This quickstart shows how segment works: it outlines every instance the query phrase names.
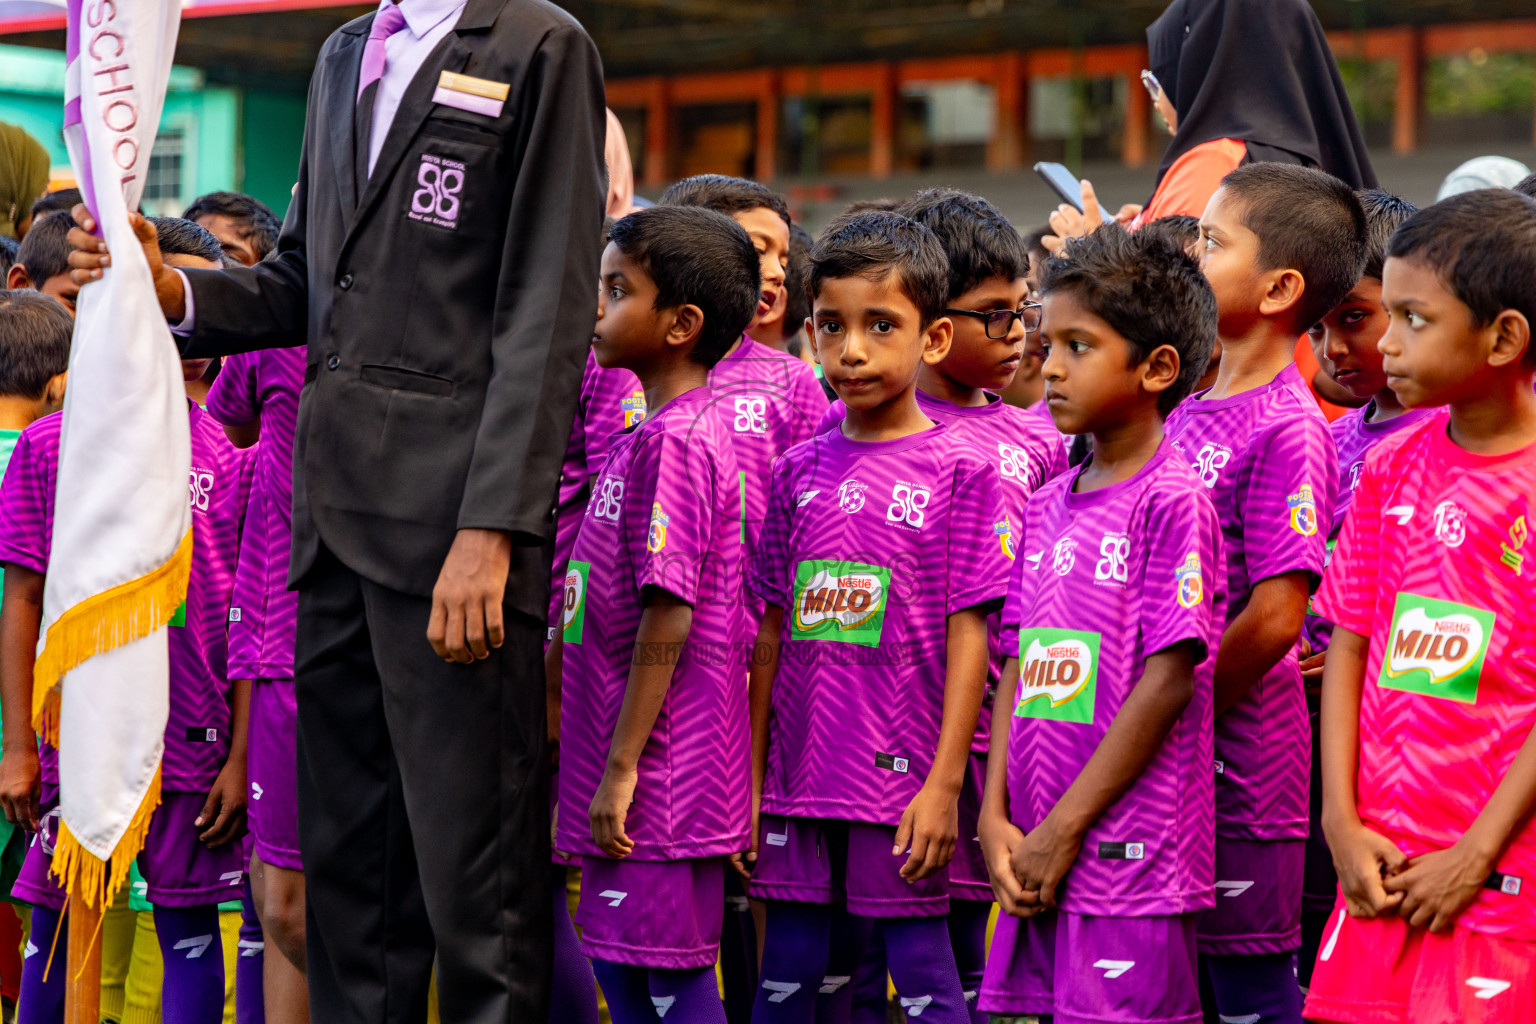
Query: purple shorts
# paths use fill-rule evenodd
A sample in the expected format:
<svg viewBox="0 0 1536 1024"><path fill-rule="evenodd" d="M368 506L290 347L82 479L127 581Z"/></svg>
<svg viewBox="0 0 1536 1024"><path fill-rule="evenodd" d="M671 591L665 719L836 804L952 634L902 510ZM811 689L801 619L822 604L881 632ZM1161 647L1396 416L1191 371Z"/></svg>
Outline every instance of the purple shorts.
<svg viewBox="0 0 1536 1024"><path fill-rule="evenodd" d="M1128 918L1087 916L1057 911L1027 919L999 916L980 991L979 1009L995 1015L1054 1015L1054 1024L1121 1024L1198 1024L1201 1020L1195 914Z"/></svg>
<svg viewBox="0 0 1536 1024"><path fill-rule="evenodd" d="M603 857L583 858L581 888L576 918L582 951L589 958L648 968L695 969L715 965L723 922L725 861L721 857L670 861L615 860Z"/></svg>
<svg viewBox="0 0 1536 1024"><path fill-rule="evenodd" d="M252 683L248 752L249 803L248 814L255 852L264 863L287 870L301 871L296 800L296 700L293 680L257 680Z"/></svg>
<svg viewBox="0 0 1536 1024"><path fill-rule="evenodd" d="M973 752L969 757L958 801L959 832L954 855L949 866L950 898L989 903L995 901L978 833L978 824L987 769L987 755Z"/></svg>
<svg viewBox="0 0 1536 1024"><path fill-rule="evenodd" d="M896 827L869 823L762 815L758 859L748 891L753 898L824 904L845 902L850 914L876 918L944 917L949 911L949 880L947 868L922 881L909 883L898 874L908 854L892 855Z"/></svg>
<svg viewBox="0 0 1536 1024"><path fill-rule="evenodd" d="M1244 840L1217 836L1215 842L1215 906L1199 915L1198 940L1200 953L1216 955L1246 955L1291 952L1301 945L1300 925L1306 840Z"/></svg>
<svg viewBox="0 0 1536 1024"><path fill-rule="evenodd" d="M136 860L147 885L147 898L151 903L171 907L190 907L214 904L241 897L244 876L241 845L231 841L211 851L196 839L200 830L193 825L206 799L204 794L163 792L161 805L154 813L144 847ZM46 810L42 832L35 835L11 894L24 902L61 911L66 896L50 873L54 836L58 822L56 806Z"/></svg>

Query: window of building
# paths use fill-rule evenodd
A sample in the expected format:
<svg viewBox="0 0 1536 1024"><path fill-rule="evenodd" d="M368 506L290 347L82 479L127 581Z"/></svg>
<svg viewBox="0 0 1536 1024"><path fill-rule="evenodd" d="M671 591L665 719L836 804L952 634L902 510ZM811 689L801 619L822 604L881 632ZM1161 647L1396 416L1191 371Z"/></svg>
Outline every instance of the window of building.
<svg viewBox="0 0 1536 1024"><path fill-rule="evenodd" d="M1536 55L1525 53L1490 54L1478 47L1461 56L1432 58L1426 62L1424 80L1425 129L1422 138L1431 145L1454 143L1496 144L1501 143L1529 143L1536 104Z"/></svg>
<svg viewBox="0 0 1536 1024"><path fill-rule="evenodd" d="M806 96L786 97L783 101L779 134L778 170L781 174L814 176L822 174L864 175L869 173L872 126L872 100L866 95L818 97Z"/></svg>
<svg viewBox="0 0 1536 1024"><path fill-rule="evenodd" d="M987 147L996 127L996 91L992 85L972 80L909 82L902 85L897 141L897 165L902 170L919 170L935 168L980 168L985 166Z"/></svg>
<svg viewBox="0 0 1536 1024"><path fill-rule="evenodd" d="M679 178L704 173L718 173L747 177L754 176L756 156L756 102L744 102L679 106L675 112L678 166L675 171Z"/></svg>
<svg viewBox="0 0 1536 1024"><path fill-rule="evenodd" d="M1030 79L1029 122L1033 156L1036 160L1059 161L1077 167L1082 160L1117 159L1121 156L1127 104L1127 82L1123 76L1085 78L1059 77Z"/></svg>
<svg viewBox="0 0 1536 1024"><path fill-rule="evenodd" d="M1352 106L1369 147L1384 147L1391 145L1398 66L1393 60L1373 61L1343 57L1338 60L1338 66Z"/></svg>
<svg viewBox="0 0 1536 1024"><path fill-rule="evenodd" d="M141 206L150 214L156 216L178 216L190 200L186 186L187 160L187 131L183 128L166 128L157 134L149 160Z"/></svg>

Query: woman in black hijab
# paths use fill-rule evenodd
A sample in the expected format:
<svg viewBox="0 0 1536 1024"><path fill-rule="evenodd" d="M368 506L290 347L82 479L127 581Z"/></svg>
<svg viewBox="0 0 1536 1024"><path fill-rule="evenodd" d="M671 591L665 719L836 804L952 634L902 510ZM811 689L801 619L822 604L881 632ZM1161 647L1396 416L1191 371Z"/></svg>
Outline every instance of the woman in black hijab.
<svg viewBox="0 0 1536 1024"><path fill-rule="evenodd" d="M1323 169L1357 189L1375 187L1377 179L1322 26L1306 0L1174 0L1147 30L1150 68L1163 92L1157 103L1174 135L1160 167L1156 187L1144 210L1136 212L1132 226L1170 215L1199 216L1224 175L1244 163L1266 161L1298 163ZM1072 207L1051 219L1060 237L1080 234L1095 227ZM1091 212L1097 205L1084 201Z"/></svg>

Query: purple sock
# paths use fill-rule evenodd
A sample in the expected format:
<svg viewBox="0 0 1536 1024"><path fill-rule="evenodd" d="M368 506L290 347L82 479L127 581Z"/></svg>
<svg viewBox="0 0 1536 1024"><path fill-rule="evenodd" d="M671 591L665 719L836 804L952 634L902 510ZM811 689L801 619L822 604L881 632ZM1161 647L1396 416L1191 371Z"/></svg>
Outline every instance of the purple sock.
<svg viewBox="0 0 1536 1024"><path fill-rule="evenodd" d="M828 971L832 906L776 900L768 903L766 936L759 984L753 1009L752 1024L799 1024L814 1019L817 998Z"/></svg>
<svg viewBox="0 0 1536 1024"><path fill-rule="evenodd" d="M594 959L592 965L596 979L604 994L612 1021L616 1024L650 1024L658 1020L656 1009L651 1000L647 968Z"/></svg>
<svg viewBox="0 0 1536 1024"><path fill-rule="evenodd" d="M154 918L164 966L164 982L162 998L162 1019L165 1024L222 1024L225 980L217 905L182 908L155 905Z"/></svg>
<svg viewBox="0 0 1536 1024"><path fill-rule="evenodd" d="M721 937L720 960L726 1017L729 1024L750 1024L753 1000L757 982L757 934L747 895L740 879L730 870L725 875L725 910Z"/></svg>
<svg viewBox="0 0 1536 1024"><path fill-rule="evenodd" d="M246 876L241 906L242 921L239 935L236 974L236 1024L265 1024L263 987L264 939L260 923L255 911L250 884L250 877Z"/></svg>
<svg viewBox="0 0 1536 1024"><path fill-rule="evenodd" d="M1244 1024L1302 1024L1302 998L1296 974L1296 956L1294 952L1282 953L1226 956L1202 955L1201 959L1213 993L1217 1012L1223 1020L1240 1021Z"/></svg>
<svg viewBox="0 0 1536 1024"><path fill-rule="evenodd" d="M654 1014L668 1024L727 1024L713 967L686 970L648 969L648 987Z"/></svg>
<svg viewBox="0 0 1536 1024"><path fill-rule="evenodd" d="M63 1018L65 983L67 968L67 921L60 912L39 905L32 908L30 934L25 949L16 1024L59 1024ZM50 951L53 963L49 969ZM58 944L54 947L55 933Z"/></svg>
<svg viewBox="0 0 1536 1024"><path fill-rule="evenodd" d="M549 1020L562 1024L598 1024L599 1020L593 966L582 954L566 901L564 867L555 867L551 877L554 906L553 980Z"/></svg>
<svg viewBox="0 0 1536 1024"><path fill-rule="evenodd" d="M897 991L899 1003L908 1016L922 1015L923 1024L969 1024L970 1018L955 964L946 917L894 918L883 921L889 970Z"/></svg>
<svg viewBox="0 0 1536 1024"><path fill-rule="evenodd" d="M851 984L853 990L849 1018L850 1024L884 1024L888 1018L889 994L884 932L881 921L873 921L870 937Z"/></svg>
<svg viewBox="0 0 1536 1024"><path fill-rule="evenodd" d="M829 941L828 965L821 983L816 1004L815 1024L850 1024L854 997L854 979L865 960L865 955L876 922L872 919L849 914L841 904L832 908ZM878 1020L883 1024L884 1014Z"/></svg>
<svg viewBox="0 0 1536 1024"><path fill-rule="evenodd" d="M986 962L986 930L992 904L979 901L952 899L948 925L948 932L964 997L968 1008L971 1024L989 1024L990 1015L978 1009L979 990Z"/></svg>

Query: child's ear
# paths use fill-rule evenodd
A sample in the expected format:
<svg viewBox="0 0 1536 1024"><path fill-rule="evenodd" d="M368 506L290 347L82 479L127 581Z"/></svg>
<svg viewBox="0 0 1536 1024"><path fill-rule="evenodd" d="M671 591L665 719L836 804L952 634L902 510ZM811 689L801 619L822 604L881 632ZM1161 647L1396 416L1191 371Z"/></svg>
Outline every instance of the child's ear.
<svg viewBox="0 0 1536 1024"><path fill-rule="evenodd" d="M1306 286L1303 275L1295 269L1288 268L1269 272L1264 276L1268 286L1260 301L1259 312L1263 315L1273 317L1281 314L1292 308L1302 298Z"/></svg>
<svg viewBox="0 0 1536 1024"><path fill-rule="evenodd" d="M1153 350L1141 363L1141 383L1144 391L1157 395L1176 384L1181 370L1181 362L1179 354L1173 346L1164 344Z"/></svg>
<svg viewBox="0 0 1536 1024"><path fill-rule="evenodd" d="M6 287L12 290L31 289L31 284L26 271L23 265L16 263L11 266L6 276Z"/></svg>
<svg viewBox="0 0 1536 1024"><path fill-rule="evenodd" d="M699 306L687 304L677 308L666 338L667 344L673 346L690 346L697 341L704 327L704 313Z"/></svg>
<svg viewBox="0 0 1536 1024"><path fill-rule="evenodd" d="M802 328L808 348L814 360L819 364L821 360L817 347L816 340L817 338L814 326L814 321L812 317L807 317L804 322Z"/></svg>
<svg viewBox="0 0 1536 1024"><path fill-rule="evenodd" d="M936 365L946 357L951 346L953 333L953 322L947 317L940 317L928 325L924 330L924 347L921 360L928 365Z"/></svg>
<svg viewBox="0 0 1536 1024"><path fill-rule="evenodd" d="M1490 327L1493 337L1493 343L1488 356L1488 365L1495 367L1501 367L1519 363L1524 357L1531 343L1530 324L1524 315L1517 310L1506 309L1496 317Z"/></svg>
<svg viewBox="0 0 1536 1024"><path fill-rule="evenodd" d="M44 402L50 411L55 411L62 408L66 391L68 371L53 376L49 381L45 389Z"/></svg>

